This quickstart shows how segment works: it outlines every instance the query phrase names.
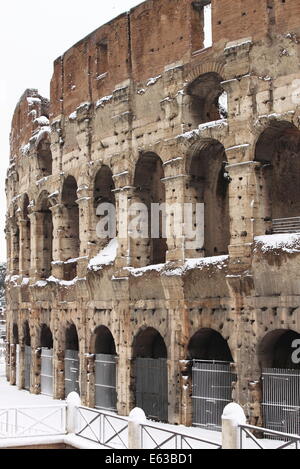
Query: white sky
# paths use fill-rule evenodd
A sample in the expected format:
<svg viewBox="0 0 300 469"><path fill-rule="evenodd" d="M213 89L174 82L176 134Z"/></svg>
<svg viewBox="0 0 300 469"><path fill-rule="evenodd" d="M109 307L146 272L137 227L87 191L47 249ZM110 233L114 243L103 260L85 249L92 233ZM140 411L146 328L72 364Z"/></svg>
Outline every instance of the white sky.
<svg viewBox="0 0 300 469"><path fill-rule="evenodd" d="M1 3L0 26L0 54L1 64L0 87L0 149L1 153L0 166L0 261L6 260L6 249L4 231L6 206L5 193L5 180L9 157L9 135L12 115L15 107L20 97L27 88L37 88L42 95L49 97L49 90L52 71L53 61L70 47L91 32L114 17L140 3L142 0L113 0L109 1L97 0L52 0L44 3L39 0L10 0Z"/></svg>

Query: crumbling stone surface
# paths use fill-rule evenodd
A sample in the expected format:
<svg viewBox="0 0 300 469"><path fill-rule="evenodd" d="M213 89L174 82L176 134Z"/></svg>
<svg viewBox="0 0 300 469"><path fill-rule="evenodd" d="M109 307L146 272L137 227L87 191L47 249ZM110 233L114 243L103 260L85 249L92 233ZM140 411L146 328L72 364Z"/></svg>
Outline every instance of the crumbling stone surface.
<svg viewBox="0 0 300 469"><path fill-rule="evenodd" d="M143 329L154 328L164 340L168 355L169 397L169 422L191 424L192 415L190 370L181 363L194 358L214 360L222 358L221 341L199 344L199 357L190 353L191 338L201 330L212 330L227 343L235 366L237 381L233 383L233 399L244 407L252 423L261 424L261 373L264 351L259 354L259 347L266 335L291 329L300 334L299 250L294 246L263 249L256 236L272 237L273 218L300 217L299 162L300 151L299 116L300 77L298 64L300 28L298 2L212 0L213 20L213 45L204 49L201 9L195 11L192 0L148 0L87 36L54 62L50 103L36 91L27 89L17 105L12 122L10 163L6 184L8 208L6 230L8 255L7 298L7 375L13 385L19 372L19 386L24 388L24 359L16 366L16 344L23 346L30 333L32 353L31 392L40 392L40 353L42 324L49 328L53 337L54 398L64 398L64 352L66 348L66 331L73 323L76 327L80 361L80 390L83 404L94 406L95 400L94 355L97 351L95 336L100 326L105 326L113 336L117 357L117 407L120 414L127 415L135 404L133 363L135 339ZM191 250L185 238L171 235L155 244L150 239L139 241L119 235L116 257L106 265L93 269L89 263L107 244L97 238L97 201L105 199L119 207L122 199L173 203L202 202L205 207L205 239L202 249ZM218 100L226 95L228 104L224 115ZM172 209L167 214L167 225L172 226ZM199 334L200 340L215 335Z"/></svg>

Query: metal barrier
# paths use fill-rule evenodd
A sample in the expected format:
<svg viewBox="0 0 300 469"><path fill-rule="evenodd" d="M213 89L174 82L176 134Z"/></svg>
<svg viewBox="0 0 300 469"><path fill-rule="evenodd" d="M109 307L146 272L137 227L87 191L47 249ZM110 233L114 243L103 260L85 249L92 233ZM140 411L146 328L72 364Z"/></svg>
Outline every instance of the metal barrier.
<svg viewBox="0 0 300 469"><path fill-rule="evenodd" d="M259 449L284 449L292 445L295 445L295 449L300 449L300 435L294 435L290 434L267 429L250 425L239 425L240 433L240 449L246 449L245 440L244 436L248 437ZM255 431L263 433L265 437L269 436L272 437L272 446L268 447L263 445L263 439L258 439L250 431ZM285 440L277 446L275 447L274 439Z"/></svg>
<svg viewBox="0 0 300 469"><path fill-rule="evenodd" d="M0 439L40 436L46 436L63 435L67 433L66 426L66 405L55 405L51 406L20 407L14 408L6 408L0 409Z"/></svg>
<svg viewBox="0 0 300 469"><path fill-rule="evenodd" d="M81 406L77 408L78 413L77 416L77 429L75 433L76 435L86 439L100 444L106 447L114 449L128 449L128 418L122 417L110 412L102 411Z"/></svg>
<svg viewBox="0 0 300 469"><path fill-rule="evenodd" d="M188 449L221 449L222 447L221 443L190 435L187 433L166 429L161 426L147 423L148 424L141 424L141 443L142 449L177 449L181 450Z"/></svg>

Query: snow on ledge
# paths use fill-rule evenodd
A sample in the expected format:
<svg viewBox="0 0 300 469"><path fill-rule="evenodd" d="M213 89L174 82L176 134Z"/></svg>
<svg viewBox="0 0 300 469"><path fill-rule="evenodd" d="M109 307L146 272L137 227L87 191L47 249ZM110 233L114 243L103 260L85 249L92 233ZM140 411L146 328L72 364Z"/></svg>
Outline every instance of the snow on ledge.
<svg viewBox="0 0 300 469"><path fill-rule="evenodd" d="M258 249L263 252L267 252L278 249L285 252L290 253L296 253L300 252L300 233L290 233L286 234L278 234L259 236L254 238L255 243Z"/></svg>
<svg viewBox="0 0 300 469"><path fill-rule="evenodd" d="M102 270L103 266L112 264L115 261L117 253L118 245L118 240L114 237L104 249L102 249L98 255L91 259L88 265L88 269L93 271L97 271Z"/></svg>

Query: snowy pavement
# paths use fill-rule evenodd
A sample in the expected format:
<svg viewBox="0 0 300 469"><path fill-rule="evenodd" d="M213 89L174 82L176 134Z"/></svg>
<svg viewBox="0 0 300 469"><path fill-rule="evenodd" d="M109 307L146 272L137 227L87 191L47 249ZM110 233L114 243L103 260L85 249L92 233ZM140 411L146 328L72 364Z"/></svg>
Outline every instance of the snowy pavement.
<svg viewBox="0 0 300 469"><path fill-rule="evenodd" d="M55 400L50 397L42 395L35 395L31 394L27 391L23 390L18 390L17 386L12 386L6 381L5 370L5 365L0 364L0 408L14 407L23 406L30 406L51 405L60 404L66 401Z"/></svg>

